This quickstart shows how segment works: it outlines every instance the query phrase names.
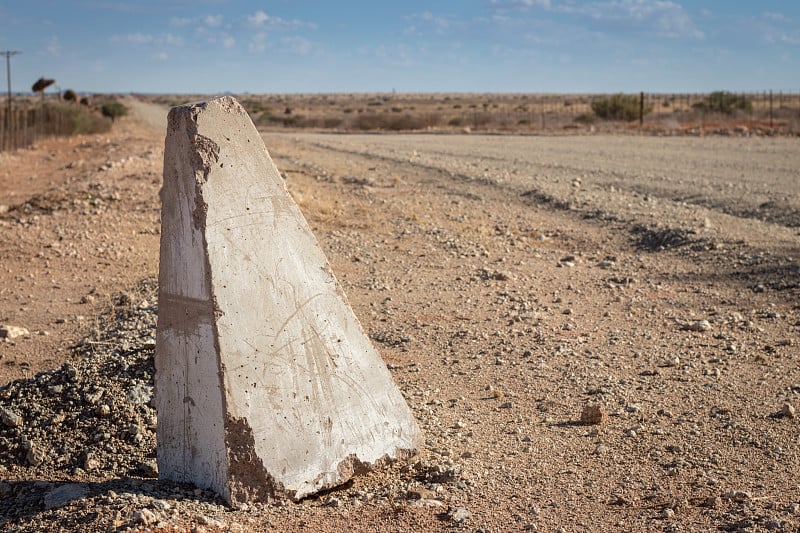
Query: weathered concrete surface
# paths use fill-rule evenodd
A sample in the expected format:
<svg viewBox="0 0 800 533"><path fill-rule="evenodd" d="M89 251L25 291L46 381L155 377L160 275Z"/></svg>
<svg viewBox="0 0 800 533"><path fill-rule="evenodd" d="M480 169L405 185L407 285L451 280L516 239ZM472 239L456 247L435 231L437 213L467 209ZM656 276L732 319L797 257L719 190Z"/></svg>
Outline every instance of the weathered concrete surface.
<svg viewBox="0 0 800 533"><path fill-rule="evenodd" d="M170 110L164 164L158 331L156 353L156 390L159 477L214 489L232 504L284 495L295 499L344 482L360 470L413 454L421 435L410 411L385 366L358 323L300 211L294 203L246 112L233 98L225 97Z"/></svg>

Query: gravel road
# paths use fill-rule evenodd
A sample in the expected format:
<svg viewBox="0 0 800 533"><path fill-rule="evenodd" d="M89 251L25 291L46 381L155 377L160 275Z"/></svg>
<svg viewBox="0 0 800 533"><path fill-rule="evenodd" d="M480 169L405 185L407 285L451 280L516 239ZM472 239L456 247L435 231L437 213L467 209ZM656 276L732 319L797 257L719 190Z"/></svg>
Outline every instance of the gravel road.
<svg viewBox="0 0 800 533"><path fill-rule="evenodd" d="M761 233L789 244L796 239L800 225L800 142L792 138L669 138L596 135L547 137L407 135L297 135L299 140L340 151L404 161L477 180L484 180L577 208L644 223L676 224L688 228L719 226L729 238L750 240Z"/></svg>

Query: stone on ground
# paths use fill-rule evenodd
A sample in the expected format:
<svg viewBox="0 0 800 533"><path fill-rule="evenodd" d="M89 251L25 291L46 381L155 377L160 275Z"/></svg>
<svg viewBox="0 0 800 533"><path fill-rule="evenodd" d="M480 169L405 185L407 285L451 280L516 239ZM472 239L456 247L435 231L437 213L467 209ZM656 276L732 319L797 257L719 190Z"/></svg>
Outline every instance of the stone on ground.
<svg viewBox="0 0 800 533"><path fill-rule="evenodd" d="M420 442L420 432L409 409L381 359L362 330L311 231L291 197L245 110L230 96L171 109L165 148L156 364L158 467L159 477L215 490L232 505L284 496L296 499L345 482L354 474L413 454Z"/></svg>

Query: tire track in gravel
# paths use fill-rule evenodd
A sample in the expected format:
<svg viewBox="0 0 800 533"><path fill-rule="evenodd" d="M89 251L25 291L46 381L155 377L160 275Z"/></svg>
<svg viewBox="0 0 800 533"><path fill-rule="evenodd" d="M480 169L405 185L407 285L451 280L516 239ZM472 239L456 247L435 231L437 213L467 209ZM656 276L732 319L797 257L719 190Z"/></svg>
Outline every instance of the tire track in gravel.
<svg viewBox="0 0 800 533"><path fill-rule="evenodd" d="M772 219L795 216L800 205L800 194L792 190L792 176L785 166L796 158L793 139L782 139L769 149L760 139L671 139L676 142L664 148L652 145L659 139L630 137L607 137L598 139L584 137L562 138L507 137L512 146L503 156L503 138L479 136L403 135L349 135L297 134L292 140L343 160L360 157L397 166L409 173L441 176L436 189L456 192L475 185L502 202L519 202L553 209L572 219L588 220L612 234L623 235L640 252L662 252L666 250L706 266L714 264L718 275L750 289L773 288L790 298L800 285L800 270L797 259L800 255L800 232L789 223L784 226ZM781 184L768 202L789 204L789 209L776 208L770 217L753 202L739 204L723 195L715 197L706 191L698 193L697 180L686 175L686 162L677 168L665 166L665 162L679 157L687 146L692 149L690 166L707 157L700 172L707 175L719 166L721 176L733 179L730 168L741 170L747 157L729 153L734 147L760 154L747 168L753 174L763 171L762 183ZM645 143L641 152L651 154L647 160L614 162L635 150L625 144ZM550 155L525 155L519 147L536 147L538 141L556 148ZM755 181L741 178L736 185L743 190L765 189ZM603 153L602 161L587 162L587 155ZM721 145L729 152L709 152L705 149ZM639 177L655 176L653 169L660 165L659 179ZM589 148L580 148L583 141L589 141ZM771 164L772 159L784 162L780 165ZM569 159L571 147L576 155ZM755 148L746 145L755 141Z"/></svg>
<svg viewBox="0 0 800 533"><path fill-rule="evenodd" d="M583 217L623 221L634 231L641 226L694 232L720 241L744 243L758 251L773 250L795 257L800 249L800 190L797 186L800 152L794 139L738 139L720 138L662 139L646 137L526 137L407 135L348 135L300 134L296 138L321 149L412 165L421 169L438 171L451 178L503 188L513 195L523 194L540 203L563 207Z"/></svg>

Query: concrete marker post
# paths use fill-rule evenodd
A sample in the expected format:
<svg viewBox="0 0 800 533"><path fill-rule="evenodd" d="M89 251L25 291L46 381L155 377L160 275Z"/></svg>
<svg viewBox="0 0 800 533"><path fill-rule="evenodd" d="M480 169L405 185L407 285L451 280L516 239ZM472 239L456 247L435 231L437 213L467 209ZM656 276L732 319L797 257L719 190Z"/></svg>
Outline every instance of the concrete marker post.
<svg viewBox="0 0 800 533"><path fill-rule="evenodd" d="M245 110L230 96L171 109L165 145L156 365L156 394L159 477L212 489L233 505L285 496L297 499L347 481L353 474L414 454L422 439L417 424L384 363L362 330L311 231L290 195Z"/></svg>

